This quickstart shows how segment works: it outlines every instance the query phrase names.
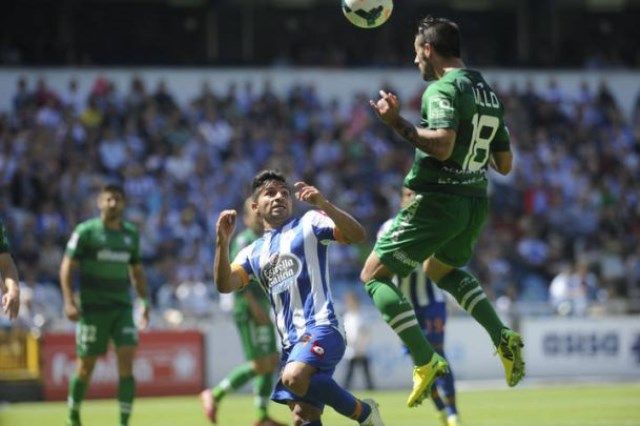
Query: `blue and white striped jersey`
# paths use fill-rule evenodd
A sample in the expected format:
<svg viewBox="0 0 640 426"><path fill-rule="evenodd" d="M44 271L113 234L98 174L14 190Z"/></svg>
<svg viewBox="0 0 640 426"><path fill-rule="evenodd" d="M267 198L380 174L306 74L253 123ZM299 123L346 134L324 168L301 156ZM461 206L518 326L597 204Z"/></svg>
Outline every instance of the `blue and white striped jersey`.
<svg viewBox="0 0 640 426"><path fill-rule="evenodd" d="M394 276L394 282L400 289L403 294L412 304L416 308L423 308L437 303L446 304L446 299L443 291L427 277L421 264L407 276L403 277ZM392 224L393 219L388 219L381 227L377 235L378 239L383 234L388 231Z"/></svg>
<svg viewBox="0 0 640 426"><path fill-rule="evenodd" d="M311 210L299 218L292 218L278 229L267 231L262 237L240 251L233 262L232 268L241 267L247 275L247 279L255 278L267 292L275 314L276 326L285 349L295 344L306 331L308 327L323 325L332 326L344 333L335 312L330 285L327 250L330 242L339 240L340 236L334 223L329 217L319 211Z"/></svg>

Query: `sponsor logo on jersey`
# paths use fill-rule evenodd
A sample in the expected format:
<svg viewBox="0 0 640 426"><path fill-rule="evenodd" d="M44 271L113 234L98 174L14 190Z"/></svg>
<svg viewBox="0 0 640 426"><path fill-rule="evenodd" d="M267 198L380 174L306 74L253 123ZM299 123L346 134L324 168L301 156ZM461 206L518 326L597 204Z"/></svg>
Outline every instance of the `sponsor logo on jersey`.
<svg viewBox="0 0 640 426"><path fill-rule="evenodd" d="M269 289L272 294L278 294L287 290L289 286L295 282L302 269L302 262L294 255L289 252L284 254L274 254L270 259L263 269L262 274L262 279Z"/></svg>
<svg viewBox="0 0 640 426"><path fill-rule="evenodd" d="M114 262L128 263L130 261L131 255L129 252L115 251L108 249L103 249L97 252L97 260L101 261Z"/></svg>
<svg viewBox="0 0 640 426"><path fill-rule="evenodd" d="M398 261L413 268L417 267L420 263L410 258L404 251L400 250L397 250L392 253L393 257Z"/></svg>

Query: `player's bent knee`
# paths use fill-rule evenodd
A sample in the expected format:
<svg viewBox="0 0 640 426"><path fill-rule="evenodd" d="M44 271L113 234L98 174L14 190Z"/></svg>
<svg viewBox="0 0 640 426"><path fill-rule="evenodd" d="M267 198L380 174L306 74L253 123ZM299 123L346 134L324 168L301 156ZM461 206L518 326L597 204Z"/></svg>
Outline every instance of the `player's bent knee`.
<svg viewBox="0 0 640 426"><path fill-rule="evenodd" d="M373 276L365 269L363 269L360 274L360 278L361 282L365 283L365 284L373 279Z"/></svg>
<svg viewBox="0 0 640 426"><path fill-rule="evenodd" d="M135 356L136 347L132 346L123 346L116 349L118 364L118 371L120 376L125 377L131 376L133 373L133 360Z"/></svg>
<svg viewBox="0 0 640 426"><path fill-rule="evenodd" d="M388 274L385 267L380 260L374 252L372 252L367 259L360 274L360 279L363 283L367 283L375 278L379 278L383 277Z"/></svg>
<svg viewBox="0 0 640 426"><path fill-rule="evenodd" d="M90 357L85 358L79 358L77 364L76 373L81 380L88 380L91 376L95 366L96 362L96 358Z"/></svg>
<svg viewBox="0 0 640 426"><path fill-rule="evenodd" d="M444 263L432 257L427 260L426 272L428 277L437 284L448 274L455 269L455 268Z"/></svg>
<svg viewBox="0 0 640 426"><path fill-rule="evenodd" d="M295 394L299 396L304 396L307 392L309 384L307 379L300 374L296 372L289 372L285 370L283 373L281 378L283 385L293 392Z"/></svg>

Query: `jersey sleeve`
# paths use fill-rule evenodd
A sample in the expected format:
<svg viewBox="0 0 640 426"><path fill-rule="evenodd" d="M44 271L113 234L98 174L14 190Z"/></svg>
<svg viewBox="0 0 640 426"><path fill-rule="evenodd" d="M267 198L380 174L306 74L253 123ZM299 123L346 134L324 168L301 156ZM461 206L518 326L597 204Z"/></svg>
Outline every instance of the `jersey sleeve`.
<svg viewBox="0 0 640 426"><path fill-rule="evenodd" d="M86 238L84 235L85 234L83 225L78 225L74 230L66 245L65 254L73 259L80 259L83 255L84 249L83 245Z"/></svg>
<svg viewBox="0 0 640 426"><path fill-rule="evenodd" d="M452 84L435 82L430 85L425 92L422 99L422 104L423 116L426 120L422 124L431 129L452 129L457 130L459 122L459 116L456 99L456 89Z"/></svg>
<svg viewBox="0 0 640 426"><path fill-rule="evenodd" d="M5 226L3 222L0 222L0 253L5 253L9 252L10 248L10 245L8 237Z"/></svg>
<svg viewBox="0 0 640 426"><path fill-rule="evenodd" d="M389 231L393 222L393 219L388 219L380 228L378 231L377 235L377 239L381 238L385 233Z"/></svg>
<svg viewBox="0 0 640 426"><path fill-rule="evenodd" d="M256 279L256 276L253 270L251 263L251 256L253 244L248 246L241 249L235 257L231 264L231 271L239 273L241 277L243 289L251 281Z"/></svg>
<svg viewBox="0 0 640 426"><path fill-rule="evenodd" d="M327 215L323 211L311 210L306 213L304 219L310 222L312 231L318 239L320 243L327 245L334 241L342 243L347 243L347 240L336 226L333 220Z"/></svg>

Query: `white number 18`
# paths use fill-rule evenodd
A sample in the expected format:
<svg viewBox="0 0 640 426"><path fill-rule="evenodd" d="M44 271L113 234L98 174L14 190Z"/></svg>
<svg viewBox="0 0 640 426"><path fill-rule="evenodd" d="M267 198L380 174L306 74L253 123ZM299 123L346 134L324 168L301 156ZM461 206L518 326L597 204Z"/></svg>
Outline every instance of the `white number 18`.
<svg viewBox="0 0 640 426"><path fill-rule="evenodd" d="M473 131L470 146L462 166L464 170L473 171L480 170L487 163L489 156L489 151L490 145L497 132L499 125L499 119L494 116L476 114L472 118ZM487 138L481 136L484 128L490 128L490 133Z"/></svg>

